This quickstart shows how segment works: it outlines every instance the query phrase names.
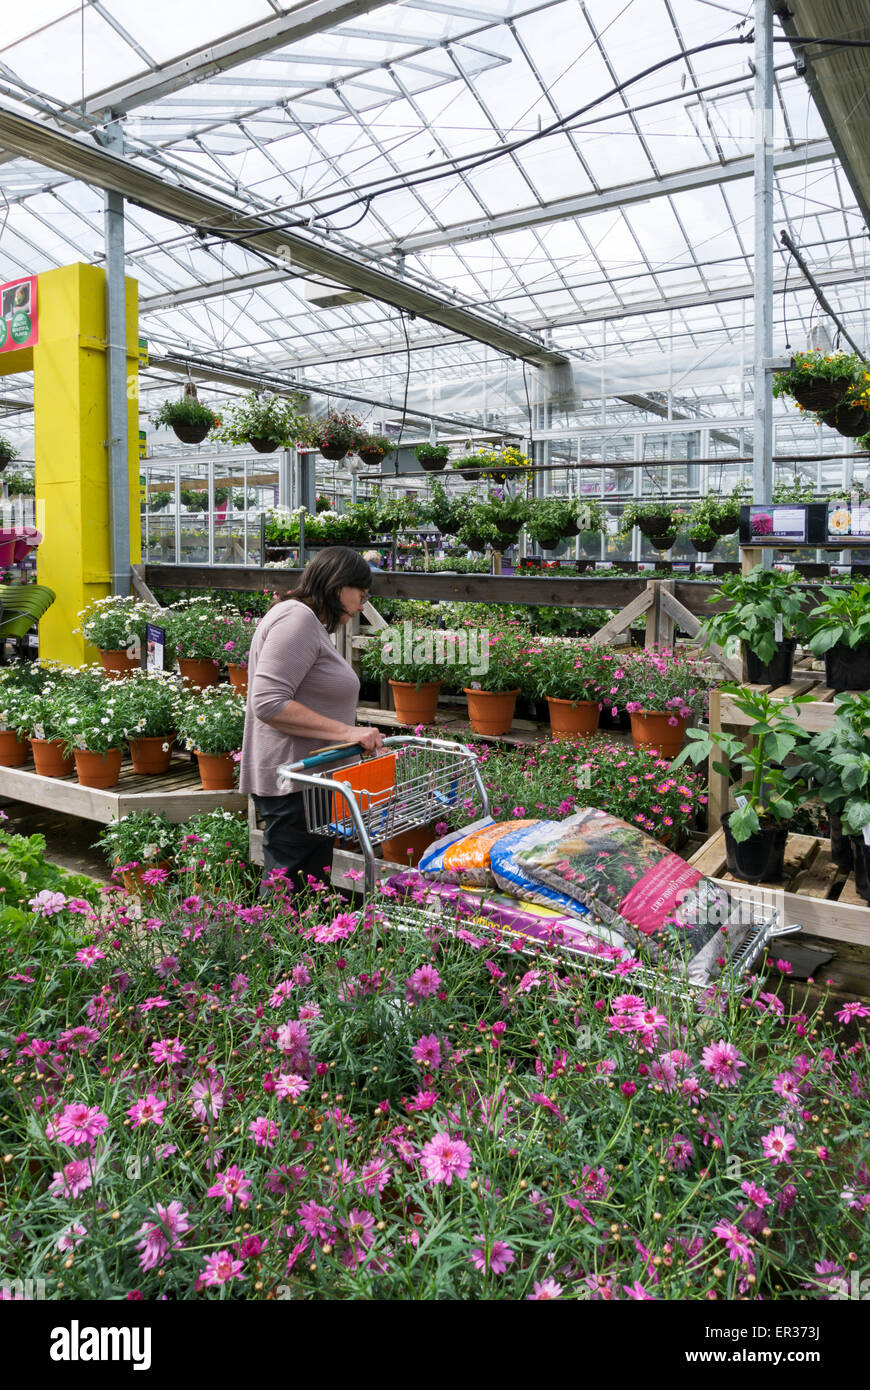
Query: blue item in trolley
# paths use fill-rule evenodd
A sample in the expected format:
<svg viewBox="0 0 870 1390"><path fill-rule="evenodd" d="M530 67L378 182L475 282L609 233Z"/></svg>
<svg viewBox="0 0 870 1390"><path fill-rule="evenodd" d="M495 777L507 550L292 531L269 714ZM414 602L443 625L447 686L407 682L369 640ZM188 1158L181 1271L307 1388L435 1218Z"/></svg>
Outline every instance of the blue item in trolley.
<svg viewBox="0 0 870 1390"><path fill-rule="evenodd" d="M529 842L538 839L545 830L550 830L555 836L562 828L561 822L551 821L515 831L493 844L490 856L491 870L496 882L504 891L519 898L568 912L575 916L587 916L587 909L577 900L532 878L517 864L516 855Z"/></svg>

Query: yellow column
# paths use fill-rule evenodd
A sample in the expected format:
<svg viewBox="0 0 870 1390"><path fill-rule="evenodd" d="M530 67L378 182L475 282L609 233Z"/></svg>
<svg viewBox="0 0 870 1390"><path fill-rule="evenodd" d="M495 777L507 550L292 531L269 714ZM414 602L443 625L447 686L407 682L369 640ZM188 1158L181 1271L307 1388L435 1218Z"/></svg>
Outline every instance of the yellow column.
<svg viewBox="0 0 870 1390"><path fill-rule="evenodd" d="M41 274L38 278L39 339L33 350L37 523L45 536L37 555L38 582L50 586L58 597L40 622L40 656L78 665L96 659L96 652L75 634L80 612L90 601L110 593L109 463L108 458L105 277L103 269L82 263ZM126 282L129 508L131 562L138 563L141 557L138 439L138 285L128 277Z"/></svg>

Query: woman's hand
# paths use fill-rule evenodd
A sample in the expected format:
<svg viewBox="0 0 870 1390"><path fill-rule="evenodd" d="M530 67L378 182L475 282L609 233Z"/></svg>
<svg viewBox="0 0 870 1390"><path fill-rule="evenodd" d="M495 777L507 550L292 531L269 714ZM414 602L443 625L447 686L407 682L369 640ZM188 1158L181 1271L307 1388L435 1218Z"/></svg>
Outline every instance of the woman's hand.
<svg viewBox="0 0 870 1390"><path fill-rule="evenodd" d="M376 751L382 747L384 740L384 736L381 731L375 728L360 726L348 726L346 737L347 742L360 744L365 751L371 753Z"/></svg>

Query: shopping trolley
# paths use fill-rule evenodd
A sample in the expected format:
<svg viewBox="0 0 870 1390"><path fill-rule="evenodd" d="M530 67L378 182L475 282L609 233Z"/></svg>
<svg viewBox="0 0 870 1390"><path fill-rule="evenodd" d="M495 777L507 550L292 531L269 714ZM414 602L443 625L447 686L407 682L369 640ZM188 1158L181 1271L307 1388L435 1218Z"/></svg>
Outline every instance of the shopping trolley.
<svg viewBox="0 0 870 1390"><path fill-rule="evenodd" d="M489 799L473 751L453 742L409 736L396 736L385 739L378 757L360 763L361 744L347 744L319 750L305 759L278 767L278 780L301 787L308 831L344 843L358 842L364 859L366 895L372 894L375 886L375 846L402 833L424 826L474 797L480 801L480 816L489 815ZM749 917L746 932L730 961L733 978L747 974L773 939L802 930L800 924L783 924L779 909L761 894L757 901L743 902ZM632 982L657 994L688 997L701 987L700 982L667 975L643 966L632 974ZM431 920L431 911L397 904L390 916L398 930L418 930ZM595 958L595 971L608 976L617 972L601 958ZM541 943L529 940L529 952L539 956Z"/></svg>
<svg viewBox="0 0 870 1390"><path fill-rule="evenodd" d="M385 739L378 757L359 763L360 744L352 744L323 749L298 762L278 767L278 781L296 784L302 791L308 832L348 843L358 841L364 859L366 893L375 891L375 846L400 834L426 826L475 797L480 803L480 816L489 815L489 800L473 751L452 741L396 735Z"/></svg>

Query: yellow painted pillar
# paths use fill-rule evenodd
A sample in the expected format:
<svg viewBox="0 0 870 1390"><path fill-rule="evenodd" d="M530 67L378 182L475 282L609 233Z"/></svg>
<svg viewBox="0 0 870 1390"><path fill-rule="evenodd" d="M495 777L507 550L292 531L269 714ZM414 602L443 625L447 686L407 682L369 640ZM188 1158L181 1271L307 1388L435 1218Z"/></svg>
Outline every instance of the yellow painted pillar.
<svg viewBox="0 0 870 1390"><path fill-rule="evenodd" d="M81 263L40 274L37 295L39 337L33 351L37 524L45 536L37 554L37 582L50 586L58 597L40 622L40 656L77 665L98 657L75 631L81 610L91 601L110 593L109 458L108 454L105 273L101 268ZM138 283L126 279L126 307L130 553L132 564L141 560L138 435Z"/></svg>

